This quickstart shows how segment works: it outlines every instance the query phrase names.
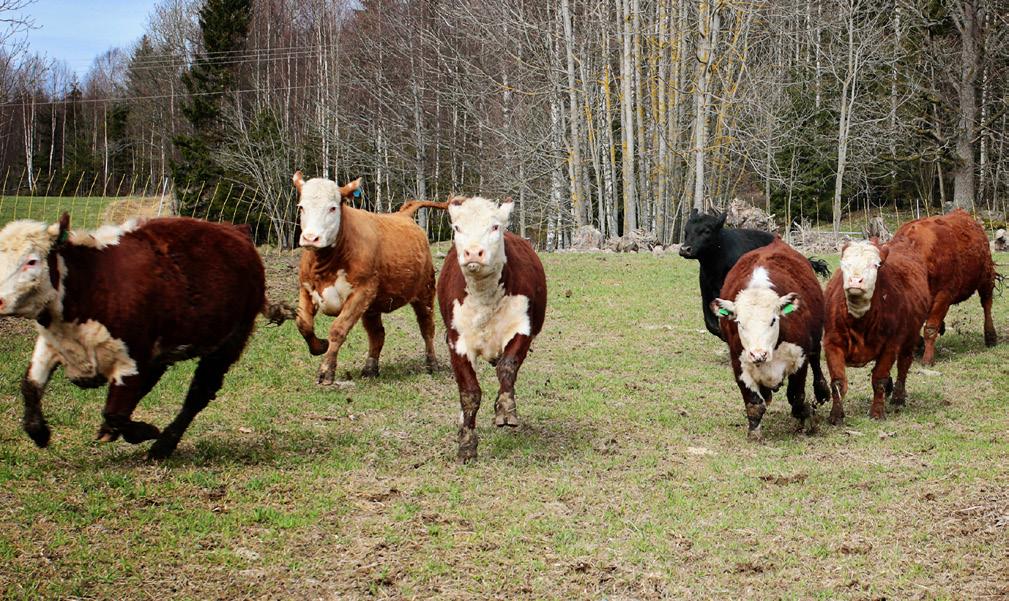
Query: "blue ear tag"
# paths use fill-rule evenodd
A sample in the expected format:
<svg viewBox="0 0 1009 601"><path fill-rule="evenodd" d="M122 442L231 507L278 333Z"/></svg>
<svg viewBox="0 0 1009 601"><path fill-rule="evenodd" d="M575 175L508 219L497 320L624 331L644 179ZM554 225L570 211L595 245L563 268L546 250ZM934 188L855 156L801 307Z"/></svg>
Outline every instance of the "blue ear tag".
<svg viewBox="0 0 1009 601"><path fill-rule="evenodd" d="M356 198L360 198L362 193L361 192L360 188L354 190L353 195Z"/></svg>
<svg viewBox="0 0 1009 601"><path fill-rule="evenodd" d="M796 309L795 308L794 304L790 303L783 307L782 312L784 314L788 314L794 311Z"/></svg>
<svg viewBox="0 0 1009 601"><path fill-rule="evenodd" d="M727 317L730 315L729 311L723 308L720 308L718 312L720 316Z"/></svg>

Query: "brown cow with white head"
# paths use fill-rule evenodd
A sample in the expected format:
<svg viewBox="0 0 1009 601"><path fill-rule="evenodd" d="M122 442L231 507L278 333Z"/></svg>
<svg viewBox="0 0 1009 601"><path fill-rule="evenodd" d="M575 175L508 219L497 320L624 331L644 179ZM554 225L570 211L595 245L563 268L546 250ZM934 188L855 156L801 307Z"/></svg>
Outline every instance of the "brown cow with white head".
<svg viewBox="0 0 1009 601"><path fill-rule="evenodd" d="M480 405L482 392L475 371L476 362L482 358L495 366L500 387L495 404L495 425L516 427L518 423L514 391L515 380L532 341L542 328L546 306L546 278L541 262L529 242L506 230L514 204L508 199L500 204L480 197L455 197L447 205L454 233L454 243L446 257L438 283L439 305L445 326L452 366L459 390L461 406L458 458L465 463L477 457L476 415Z"/></svg>
<svg viewBox="0 0 1009 601"><path fill-rule="evenodd" d="M375 214L348 206L345 201L360 190L361 179L342 186L324 178L304 179L300 170L293 175L293 183L299 194L299 209L302 232L300 242L303 249L299 273L300 286L297 326L313 355L325 354L316 378L319 384L334 384L338 353L351 328L361 319L369 339L368 357L362 375L369 377L378 376L379 358L386 338L381 316L408 304L413 308L424 340L428 371L437 367L433 342L435 327L433 309L435 289L434 270L426 234L412 219L414 212L426 203L408 202L395 214ZM317 312L336 317L330 328L328 342L315 337L314 322Z"/></svg>

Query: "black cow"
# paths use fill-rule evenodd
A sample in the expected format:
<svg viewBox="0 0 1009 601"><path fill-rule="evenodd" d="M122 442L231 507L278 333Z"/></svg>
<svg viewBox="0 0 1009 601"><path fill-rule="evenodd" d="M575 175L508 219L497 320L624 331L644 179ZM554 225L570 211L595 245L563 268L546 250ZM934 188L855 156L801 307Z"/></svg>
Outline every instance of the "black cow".
<svg viewBox="0 0 1009 601"><path fill-rule="evenodd" d="M693 209L686 224L684 241L680 248L679 254L688 259L696 259L700 262L699 278L702 300L702 310L707 330L721 339L725 340L719 326L719 321L710 308L711 302L718 297L725 280L726 276L742 255L750 251L770 244L776 238L772 233L749 229L724 229L726 213L712 215L701 213ZM809 262L816 273L824 277L829 277L830 271L826 261L810 257Z"/></svg>

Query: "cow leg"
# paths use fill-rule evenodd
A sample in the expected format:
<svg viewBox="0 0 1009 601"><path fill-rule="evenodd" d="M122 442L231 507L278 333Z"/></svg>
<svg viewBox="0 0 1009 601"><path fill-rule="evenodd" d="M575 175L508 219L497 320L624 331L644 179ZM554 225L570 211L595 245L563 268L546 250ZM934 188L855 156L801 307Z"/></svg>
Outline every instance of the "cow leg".
<svg viewBox="0 0 1009 601"><path fill-rule="evenodd" d="M926 320L923 332L925 345L922 363L926 365L933 365L935 360L935 346L939 331L940 326L943 322L951 304L951 298L949 294L945 292L940 292L934 298L930 312Z"/></svg>
<svg viewBox="0 0 1009 601"><path fill-rule="evenodd" d="M42 412L41 401L45 389L51 377L52 371L58 363L58 355L55 349L45 341L44 337L38 336L31 360L21 383L21 387L24 409L22 424L24 430L38 447L43 448L47 446L50 440L51 432Z"/></svg>
<svg viewBox="0 0 1009 601"><path fill-rule="evenodd" d="M385 330L382 321L381 313L376 312L372 313L364 313L362 320L362 324L368 336L369 342L369 350L367 359L362 374L363 377L377 377L379 374L379 360L385 339Z"/></svg>
<svg viewBox="0 0 1009 601"><path fill-rule="evenodd" d="M417 301L411 304L417 319L425 345L425 362L428 373L433 373L438 367L435 351L434 341L435 335L435 320L433 308L433 298L428 301Z"/></svg>
<svg viewBox="0 0 1009 601"><path fill-rule="evenodd" d="M134 444L157 438L161 432L152 424L132 420L131 415L140 401L156 384L167 369L167 365L145 365L138 374L123 378L123 384L112 383L109 387L106 404L103 413L103 422L98 431L96 439L103 442L110 442L115 440L121 435L127 443Z"/></svg>
<svg viewBox="0 0 1009 601"><path fill-rule="evenodd" d="M804 430L807 434L811 434L815 432L815 428L812 409L805 400L805 383L808 370L808 362L800 367L796 372L788 376L787 396L791 409L792 416L799 421L799 430Z"/></svg>
<svg viewBox="0 0 1009 601"><path fill-rule="evenodd" d="M468 358L458 354L450 347L450 356L452 369L459 389L461 408L458 441L459 445L457 458L459 462L464 463L475 460L477 456L478 438L476 430L476 416L480 405L482 392L474 369Z"/></svg>
<svg viewBox="0 0 1009 601"><path fill-rule="evenodd" d="M314 325L317 308L308 291L302 286L300 289L296 320L297 327L307 344L311 355L315 356L320 355L326 352L328 347L328 343L316 337L314 329Z"/></svg>
<svg viewBox="0 0 1009 601"><path fill-rule="evenodd" d="M148 451L148 460L159 460L168 458L175 450L181 438L197 414L205 408L209 402L215 398L223 383L223 379L230 367L241 355L251 331L251 323L249 328L230 337L220 348L200 358L181 410L174 420L168 425Z"/></svg>
<svg viewBox="0 0 1009 601"><path fill-rule="evenodd" d="M872 371L872 381L873 397L870 409L870 416L874 419L883 419L885 416L884 401L888 391L893 389L892 380L889 375L892 367L897 357L898 349L886 348L880 355Z"/></svg>
<svg viewBox="0 0 1009 601"><path fill-rule="evenodd" d="M814 398L817 406L826 403L830 396L830 389L824 376L820 360L821 348L818 343L808 356L808 363L811 368L813 375L813 380Z"/></svg>
<svg viewBox="0 0 1009 601"><path fill-rule="evenodd" d="M342 309L330 328L329 337L329 344L318 372L317 383L324 385L330 385L334 383L337 366L337 359L339 351L353 325L361 318L375 297L375 290L371 288L354 289L345 301Z"/></svg>
<svg viewBox="0 0 1009 601"><path fill-rule="evenodd" d="M986 346L991 347L997 345L997 335L993 321L992 314L993 295L994 287L990 282L978 290L979 295L984 314L984 336Z"/></svg>
<svg viewBox="0 0 1009 601"><path fill-rule="evenodd" d="M902 406L906 404L906 378L913 360L914 354L914 347L912 343L908 343L900 350L900 354L897 360L897 379L893 385L891 401L894 406Z"/></svg>
<svg viewBox="0 0 1009 601"><path fill-rule="evenodd" d="M845 415L843 404L848 388L848 382L846 376L846 364L843 350L837 347L825 347L826 359L828 370L831 377L831 393L832 405L829 419L832 425L839 425L843 422Z"/></svg>
<svg viewBox="0 0 1009 601"><path fill-rule="evenodd" d="M514 386L518 371L525 359L531 343L531 337L524 335L516 335L507 345L502 356L497 360L496 371L500 386L495 408L495 423L496 427L509 426L514 427L519 426L514 391Z"/></svg>

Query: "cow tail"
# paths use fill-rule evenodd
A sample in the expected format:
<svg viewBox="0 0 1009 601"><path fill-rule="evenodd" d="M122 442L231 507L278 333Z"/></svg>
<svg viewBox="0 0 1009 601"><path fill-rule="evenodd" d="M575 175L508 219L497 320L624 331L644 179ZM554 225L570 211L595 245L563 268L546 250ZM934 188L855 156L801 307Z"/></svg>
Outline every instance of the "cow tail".
<svg viewBox="0 0 1009 601"><path fill-rule="evenodd" d="M296 310L288 304L283 302L271 303L268 299L264 297L264 303L260 313L267 319L270 324L279 326L288 320L292 320L296 318Z"/></svg>
<svg viewBox="0 0 1009 601"><path fill-rule="evenodd" d="M412 218L416 211L422 208L433 208L446 210L449 202L422 201L420 200L410 200L403 204L397 213Z"/></svg>
<svg viewBox="0 0 1009 601"><path fill-rule="evenodd" d="M825 260L814 257L809 257L808 260L812 268L816 274L826 279L830 277L831 271L828 264Z"/></svg>

